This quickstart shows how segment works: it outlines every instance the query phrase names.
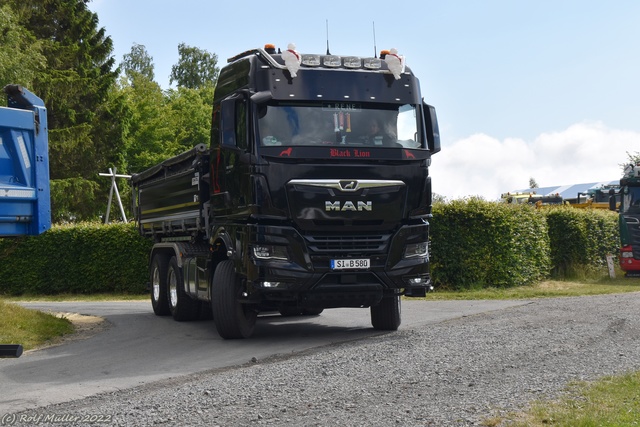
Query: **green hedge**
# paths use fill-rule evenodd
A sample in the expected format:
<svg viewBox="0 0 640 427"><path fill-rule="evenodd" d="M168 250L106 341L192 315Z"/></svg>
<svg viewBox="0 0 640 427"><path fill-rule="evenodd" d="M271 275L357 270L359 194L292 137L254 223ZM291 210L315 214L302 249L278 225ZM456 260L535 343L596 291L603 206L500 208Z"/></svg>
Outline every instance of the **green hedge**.
<svg viewBox="0 0 640 427"><path fill-rule="evenodd" d="M148 256L152 242L139 236L134 224L114 224L106 225L89 223L54 227L39 236L0 239L0 294L18 295L23 294L47 294L70 293L86 294L95 293L143 293L148 279Z"/></svg>
<svg viewBox="0 0 640 427"><path fill-rule="evenodd" d="M606 265L606 258L607 254L617 255L620 244L618 222L618 214L607 210L591 209L577 209L569 207L559 207L545 210L549 231L552 262L553 266L552 275L562 277L573 274L577 270L592 267L602 267Z"/></svg>
<svg viewBox="0 0 640 427"><path fill-rule="evenodd" d="M509 287L530 284L546 277L550 269L550 256L548 232L544 214L526 205L512 205L489 202L479 199L465 199L434 205L431 223L431 265L434 284L455 289L472 289L486 287Z"/></svg>
<svg viewBox="0 0 640 427"><path fill-rule="evenodd" d="M536 209L528 205L513 205L489 202L474 198L434 204L431 223L432 265L432 276L435 284L454 289L471 289L489 287L509 287L529 284L549 277L564 278L585 270L604 269L607 254L617 255L619 244L618 215L614 212L595 209L578 209L566 206L553 208Z"/></svg>
<svg viewBox="0 0 640 427"><path fill-rule="evenodd" d="M480 199L466 199L434 204L431 225L431 254L432 276L435 284L453 289L471 289L487 287L510 287L530 284L552 276L561 277L581 269L604 266L607 253L617 254L619 243L617 214L607 211L568 208L536 209L527 205L511 205L485 201ZM18 295L22 294L95 293L143 293L148 279L148 257L152 242L139 236L134 224L92 224L56 226L40 236L11 239L0 239L0 294Z"/></svg>

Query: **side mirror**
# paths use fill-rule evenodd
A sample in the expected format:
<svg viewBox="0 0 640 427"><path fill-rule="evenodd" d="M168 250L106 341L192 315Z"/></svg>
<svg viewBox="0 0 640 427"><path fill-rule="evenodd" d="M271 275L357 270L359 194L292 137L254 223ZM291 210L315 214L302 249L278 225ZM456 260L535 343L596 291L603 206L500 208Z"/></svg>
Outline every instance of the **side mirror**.
<svg viewBox="0 0 640 427"><path fill-rule="evenodd" d="M439 129L435 107L429 105L423 102L423 108L425 117L425 121L427 140L428 148L431 153L434 154L441 151L441 145L440 140Z"/></svg>
<svg viewBox="0 0 640 427"><path fill-rule="evenodd" d="M612 211L616 211L616 200L615 191L614 189L610 189L609 194L609 209Z"/></svg>
<svg viewBox="0 0 640 427"><path fill-rule="evenodd" d="M255 93L250 96L250 99L253 103L258 104L262 104L267 102L271 100L273 96L271 92L269 91L261 91Z"/></svg>

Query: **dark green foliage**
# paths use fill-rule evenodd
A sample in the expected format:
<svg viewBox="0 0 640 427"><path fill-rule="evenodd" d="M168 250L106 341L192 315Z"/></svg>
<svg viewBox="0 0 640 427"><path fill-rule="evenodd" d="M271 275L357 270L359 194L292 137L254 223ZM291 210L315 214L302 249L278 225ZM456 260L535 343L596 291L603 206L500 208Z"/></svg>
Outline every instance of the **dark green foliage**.
<svg viewBox="0 0 640 427"><path fill-rule="evenodd" d="M549 230L553 275L562 277L572 273L577 269L587 266L605 266L607 254L617 254L619 245L618 214L607 210L589 209L577 209L569 207L559 207L545 210Z"/></svg>
<svg viewBox="0 0 640 427"><path fill-rule="evenodd" d="M97 293L143 293L148 279L148 256L152 242L141 237L133 223L104 225L93 223L84 223L71 226L56 226L42 235L15 239L0 239L0 294L18 295L23 294L47 294L70 293L86 294Z"/></svg>
<svg viewBox="0 0 640 427"><path fill-rule="evenodd" d="M37 40L30 32L20 25L19 20L7 3L0 6L0 89L9 84L18 84L31 89L33 81L37 74L46 65L46 59L42 54L42 42ZM0 98L0 105L6 106L4 92Z"/></svg>
<svg viewBox="0 0 640 427"><path fill-rule="evenodd" d="M126 131L126 112L124 100L114 90L118 73L112 53L112 40L99 25L98 17L87 8L88 0L6 0L7 4L27 35L35 41L46 62L33 77L29 89L43 100L47 108L49 129L49 144L50 176L52 180L82 179L90 182L86 185L100 187L95 193L77 194L72 199L56 200L58 194L52 194L53 217L68 216L66 212L57 212L57 206L64 206L70 210L75 219L97 219L100 211L104 209L110 181L98 177L99 172L107 172L109 166L124 170L124 135Z"/></svg>
<svg viewBox="0 0 640 427"><path fill-rule="evenodd" d="M508 287L531 284L547 276L549 271L549 244L545 219L543 215L531 207L492 203L477 199L455 200L445 204L435 204L433 211L434 217L431 221L431 250L432 276L435 284L457 289L469 289L487 287Z"/></svg>

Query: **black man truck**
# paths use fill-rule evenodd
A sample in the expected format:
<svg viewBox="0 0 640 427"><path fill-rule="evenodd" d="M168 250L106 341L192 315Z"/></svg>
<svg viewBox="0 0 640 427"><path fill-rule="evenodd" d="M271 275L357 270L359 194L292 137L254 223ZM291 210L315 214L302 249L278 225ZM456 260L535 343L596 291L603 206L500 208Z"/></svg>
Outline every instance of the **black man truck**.
<svg viewBox="0 0 640 427"><path fill-rule="evenodd" d="M397 330L401 321L401 295L421 297L431 286L429 263L429 225L432 197L429 170L432 155L441 150L435 109L422 101L418 80L398 55L394 65L383 59L330 55L300 54L291 49L281 54L266 46L231 57L220 72L214 96L210 147L201 145L131 177L134 215L141 234L155 240L149 259L151 302L156 315L171 315L177 320L191 320L210 313L220 336L226 339L250 337L260 312L279 312L283 315L317 315L325 309L343 307L370 308L372 326L379 330Z"/></svg>
<svg viewBox="0 0 640 427"><path fill-rule="evenodd" d="M620 255L619 261L621 269L626 272L626 276L631 277L640 277L640 164L637 165L631 164L625 167L623 178L620 181L619 229L621 242ZM611 208L615 209L615 201L612 201Z"/></svg>

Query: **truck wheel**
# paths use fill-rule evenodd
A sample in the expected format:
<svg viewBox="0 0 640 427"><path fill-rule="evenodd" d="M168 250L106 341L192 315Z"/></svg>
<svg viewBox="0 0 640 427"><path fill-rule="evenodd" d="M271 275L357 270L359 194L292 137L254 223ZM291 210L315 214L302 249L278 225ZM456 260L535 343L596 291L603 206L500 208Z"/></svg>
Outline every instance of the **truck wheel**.
<svg viewBox="0 0 640 427"><path fill-rule="evenodd" d="M226 339L247 338L251 336L254 330L257 316L257 312L250 306L246 304L241 304L238 300L242 291L240 284L237 277L232 260L226 260L219 263L215 270L211 286L211 303L213 316L217 331L222 338Z"/></svg>
<svg viewBox="0 0 640 427"><path fill-rule="evenodd" d="M397 330L401 322L401 305L400 294L387 297L383 297L379 304L370 307L372 326L378 330L389 330L393 331Z"/></svg>
<svg viewBox="0 0 640 427"><path fill-rule="evenodd" d="M302 315L309 316L316 316L321 314L324 310L325 309L319 308L308 308L302 310Z"/></svg>
<svg viewBox="0 0 640 427"><path fill-rule="evenodd" d="M167 292L169 309L175 320L182 321L194 320L198 318L199 314L199 308L200 302L191 298L185 291L182 270L178 265L175 256L169 262L167 274Z"/></svg>
<svg viewBox="0 0 640 427"><path fill-rule="evenodd" d="M165 316L171 314L169 308L166 278L167 280L167 259L160 255L155 255L150 266L151 299L152 307L155 314L159 316Z"/></svg>

